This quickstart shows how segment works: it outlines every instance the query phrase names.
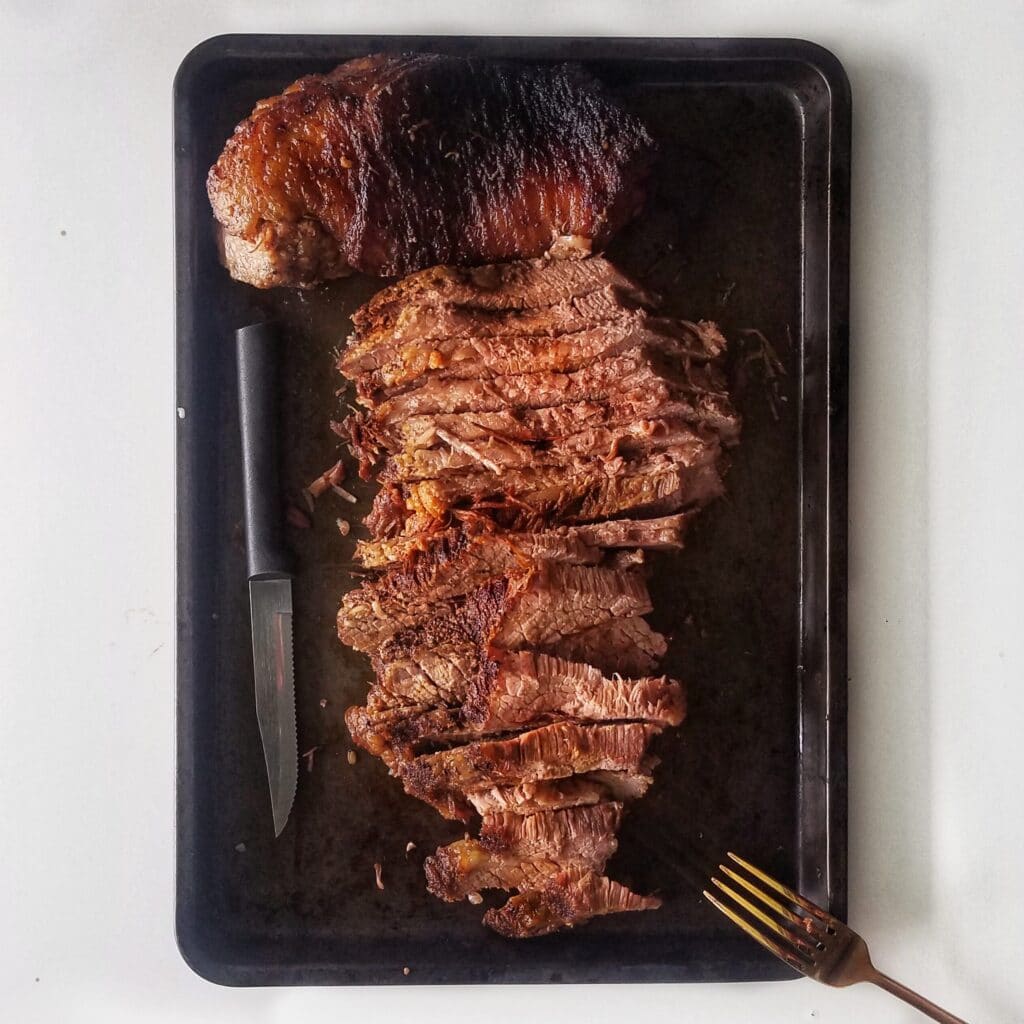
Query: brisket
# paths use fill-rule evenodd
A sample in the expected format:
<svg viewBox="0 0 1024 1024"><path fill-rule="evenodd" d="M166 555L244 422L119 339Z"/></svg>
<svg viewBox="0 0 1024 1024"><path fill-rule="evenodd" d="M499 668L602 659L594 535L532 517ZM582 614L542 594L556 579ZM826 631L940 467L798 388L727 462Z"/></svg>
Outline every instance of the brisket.
<svg viewBox="0 0 1024 1024"><path fill-rule="evenodd" d="M511 649L526 646L545 647L557 643L564 637L615 618L643 615L652 610L645 583L640 575L601 568L542 562L525 574L495 578L477 588L454 607L415 626L391 630L389 619L359 619L359 631L345 627L345 635L361 644L377 643L381 659L390 661L439 644L457 642Z"/></svg>
<svg viewBox="0 0 1024 1024"><path fill-rule="evenodd" d="M498 654L497 660L483 659L460 707L431 704L388 704L379 696L367 707L350 707L344 717L355 743L377 756L389 749L401 750L411 757L418 745L450 743L516 731L566 719L588 722L617 721L645 721L663 725L679 725L685 715L685 702L681 685L662 676L636 679L618 677L608 678L591 666L528 651Z"/></svg>
<svg viewBox="0 0 1024 1024"><path fill-rule="evenodd" d="M517 550L536 558L594 565L601 557L601 548L635 547L662 550L682 547L686 528L692 513L680 513L654 519L638 520L622 519L571 527L557 527L541 533L508 533L500 535ZM484 522L474 521L444 530L381 541L361 541L356 544L355 559L368 568L379 568L408 559L434 558L434 546L452 547L464 543L463 535L476 536L489 528Z"/></svg>
<svg viewBox="0 0 1024 1024"><path fill-rule="evenodd" d="M465 795L503 785L514 785L546 779L556 779L594 770L638 771L644 759L649 741L662 727L648 723L623 723L588 725L571 722L557 722L507 739L485 740L430 754L421 755L399 765L397 771L407 792L434 805L446 817L466 820L470 811Z"/></svg>
<svg viewBox="0 0 1024 1024"><path fill-rule="evenodd" d="M353 314L352 320L358 332L390 326L407 305L451 305L477 309L501 311L544 308L611 286L631 304L654 305L656 300L604 258L596 256L585 260L553 261L538 259L473 267L435 266L411 275L377 293Z"/></svg>
<svg viewBox="0 0 1024 1024"><path fill-rule="evenodd" d="M546 652L572 661L585 662L607 673L619 672L636 677L651 674L667 651L667 641L663 635L653 630L643 618L635 616L620 618L562 638L546 648Z"/></svg>
<svg viewBox="0 0 1024 1024"><path fill-rule="evenodd" d="M655 897L643 897L608 878L593 873L568 870L546 879L542 886L513 896L500 908L487 910L483 922L503 936L511 938L538 937L565 927L572 927L596 916L620 912L657 909L662 902Z"/></svg>
<svg viewBox="0 0 1024 1024"><path fill-rule="evenodd" d="M513 786L497 787L466 795L478 815L505 812L525 815L568 807L592 805L605 800L625 801L642 798L652 781L651 775L625 771L597 771L555 780L545 780Z"/></svg>
<svg viewBox="0 0 1024 1024"><path fill-rule="evenodd" d="M482 889L532 888L568 867L600 872L617 847L615 835L621 819L622 805L618 803L601 803L523 816L507 812L484 816L479 840L464 839L440 848L424 862L429 892L442 899L454 902Z"/></svg>
<svg viewBox="0 0 1024 1024"><path fill-rule="evenodd" d="M678 461L689 466L714 463L721 452L717 436L703 434L686 421L657 419L639 421L619 427L596 427L544 444L531 444L496 437L474 444L452 439L435 448L404 451L391 456L385 463L379 475L384 482L404 482L435 478L464 470L485 470L500 476L508 470L530 467L562 469L567 473L595 458L611 463L618 458L637 460L646 455L670 449Z"/></svg>

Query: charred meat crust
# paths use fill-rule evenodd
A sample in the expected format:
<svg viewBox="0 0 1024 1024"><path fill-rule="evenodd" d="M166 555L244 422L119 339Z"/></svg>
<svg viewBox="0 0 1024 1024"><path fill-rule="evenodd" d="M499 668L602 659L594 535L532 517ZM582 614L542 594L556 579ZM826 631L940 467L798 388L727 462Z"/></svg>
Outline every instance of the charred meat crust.
<svg viewBox="0 0 1024 1024"><path fill-rule="evenodd" d="M376 55L347 62L328 74L305 76L277 96L261 101L234 132L208 176L208 194L223 235L225 261L233 276L257 286L292 285L307 287L354 268L367 273L394 277L437 264L476 264L543 255L564 235L583 239L578 248L600 248L640 207L655 146L641 123L610 98L596 81L576 66L534 67L506 62L430 54Z"/></svg>

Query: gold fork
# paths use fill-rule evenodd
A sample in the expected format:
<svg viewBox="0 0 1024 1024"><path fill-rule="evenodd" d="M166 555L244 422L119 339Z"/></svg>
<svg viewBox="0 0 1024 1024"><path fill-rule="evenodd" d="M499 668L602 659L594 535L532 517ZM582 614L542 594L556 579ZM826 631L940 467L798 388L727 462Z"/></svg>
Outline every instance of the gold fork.
<svg viewBox="0 0 1024 1024"><path fill-rule="evenodd" d="M836 987L844 987L864 981L878 985L933 1019L948 1024L967 1023L874 968L865 941L841 921L732 852L726 856L738 866L782 897L781 901L732 868L720 863L719 871L775 915L767 912L725 881L713 876L711 880L714 886L768 930L768 934L707 890L703 894L713 905L754 939L797 971L817 981Z"/></svg>

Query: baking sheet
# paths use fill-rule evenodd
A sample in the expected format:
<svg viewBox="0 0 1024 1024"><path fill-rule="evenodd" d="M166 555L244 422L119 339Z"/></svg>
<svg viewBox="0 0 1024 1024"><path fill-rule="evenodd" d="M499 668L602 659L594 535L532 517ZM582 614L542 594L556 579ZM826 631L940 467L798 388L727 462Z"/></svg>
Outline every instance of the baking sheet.
<svg viewBox="0 0 1024 1024"><path fill-rule="evenodd" d="M186 58L175 82L178 448L177 936L185 960L204 977L226 984L768 980L792 974L711 909L694 886L704 865L732 847L843 916L846 902L845 570L846 398L850 99L845 74L831 53L801 41L225 36L203 43ZM370 52L408 50L583 62L648 121L663 149L646 213L615 240L610 257L664 295L670 313L717 320L733 343L736 395L746 426L727 481L728 495L702 513L682 553L654 557L652 624L673 636L665 670L689 683L689 718L657 741L656 785L628 814L609 875L666 901L661 911L601 918L575 931L521 943L502 939L480 925L483 907L442 903L425 893L421 859L462 831L401 791L380 762L361 753L351 766L341 712L365 695L369 663L337 642L333 624L360 529L341 539L335 517L359 520L374 487L347 481L362 501L356 510L332 495L319 500L310 530L289 532L299 568L294 594L299 751L315 751L301 767L296 804L286 831L275 842L252 691L233 337L233 328L269 315L283 322L289 341L282 384L286 486L294 494L339 456L328 422L344 410L331 354L349 331L348 315L383 283L360 275L307 292L260 292L232 281L217 263L204 177L233 127L261 99L301 76ZM787 372L767 387L754 328L768 338ZM382 864L383 892L374 883L374 863Z"/></svg>

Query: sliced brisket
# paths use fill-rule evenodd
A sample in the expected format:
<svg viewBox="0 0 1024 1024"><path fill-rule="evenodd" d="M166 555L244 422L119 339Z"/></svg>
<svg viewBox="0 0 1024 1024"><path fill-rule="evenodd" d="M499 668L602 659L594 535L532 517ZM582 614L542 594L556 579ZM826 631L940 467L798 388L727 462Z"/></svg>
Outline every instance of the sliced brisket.
<svg viewBox="0 0 1024 1024"><path fill-rule="evenodd" d="M512 896L502 908L487 910L483 922L500 934L510 938L524 938L545 935L564 927L572 927L596 916L620 912L657 909L662 902L655 897L643 897L608 878L593 873L568 870L550 878L541 887Z"/></svg>
<svg viewBox="0 0 1024 1024"><path fill-rule="evenodd" d="M614 771L596 771L557 780L545 780L513 786L496 787L466 796L479 815L501 812L520 814L534 814L541 811L596 804L604 800L626 801L641 798L653 780L651 776L640 772Z"/></svg>
<svg viewBox="0 0 1024 1024"><path fill-rule="evenodd" d="M659 518L640 520L622 519L571 527L561 526L539 533L507 533L502 535L508 544L532 557L594 565L602 556L601 548L646 548L660 550L682 547L686 528L693 513L679 513ZM489 521L477 520L446 530L380 541L361 541L356 544L355 559L368 568L380 568L396 562L423 557L433 559L435 545L450 548L463 543L462 535L477 536L482 532L489 532Z"/></svg>
<svg viewBox="0 0 1024 1024"><path fill-rule="evenodd" d="M424 864L429 891L443 900L455 901L482 889L531 888L568 867L600 872L617 847L615 834L621 819L622 805L618 803L599 803L524 816L510 813L500 813L484 817L479 840L464 839L438 849Z"/></svg>
<svg viewBox="0 0 1024 1024"><path fill-rule="evenodd" d="M497 786L560 778L594 770L638 771L642 765L650 738L660 731L660 726L647 723L621 723L598 725L559 722L506 739L480 741L452 749L422 755L398 766L397 771L407 792L434 805L446 817L465 820L470 812L465 794L491 789Z"/></svg>

